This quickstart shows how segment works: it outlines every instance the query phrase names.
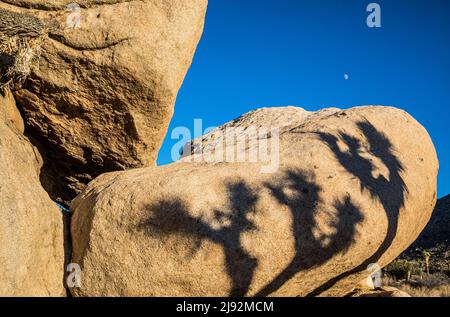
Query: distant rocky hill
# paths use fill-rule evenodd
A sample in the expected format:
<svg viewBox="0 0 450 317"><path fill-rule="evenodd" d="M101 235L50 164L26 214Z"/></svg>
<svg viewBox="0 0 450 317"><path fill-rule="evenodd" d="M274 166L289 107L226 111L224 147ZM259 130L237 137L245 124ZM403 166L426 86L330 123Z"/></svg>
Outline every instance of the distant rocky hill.
<svg viewBox="0 0 450 317"><path fill-rule="evenodd" d="M417 240L395 260L385 268L385 272L390 279L388 283L392 286L396 287L408 293L413 296L449 296L448 293L450 282L450 210L450 195L449 195L438 200L431 219L426 227Z"/></svg>
<svg viewBox="0 0 450 317"><path fill-rule="evenodd" d="M434 248L438 246L444 246L449 250L450 232L450 195L448 195L440 199L439 199L437 203L431 219L430 221L422 233L416 241L406 252L410 252L416 249L429 249Z"/></svg>
<svg viewBox="0 0 450 317"><path fill-rule="evenodd" d="M405 251L397 259L401 261L406 260L410 263L414 263L423 269L424 271L426 268L424 260L426 254L429 254L429 270L433 273L443 273L449 276L450 272L450 195L439 199L433 212L432 218L417 240Z"/></svg>

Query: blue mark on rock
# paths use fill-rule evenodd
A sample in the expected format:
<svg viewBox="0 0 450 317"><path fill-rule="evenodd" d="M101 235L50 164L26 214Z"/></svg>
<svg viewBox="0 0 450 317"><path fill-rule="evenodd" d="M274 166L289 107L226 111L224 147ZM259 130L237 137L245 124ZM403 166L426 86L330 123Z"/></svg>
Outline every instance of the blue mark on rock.
<svg viewBox="0 0 450 317"><path fill-rule="evenodd" d="M67 208L61 204L57 202L55 202L56 204L63 212L70 213L70 209Z"/></svg>

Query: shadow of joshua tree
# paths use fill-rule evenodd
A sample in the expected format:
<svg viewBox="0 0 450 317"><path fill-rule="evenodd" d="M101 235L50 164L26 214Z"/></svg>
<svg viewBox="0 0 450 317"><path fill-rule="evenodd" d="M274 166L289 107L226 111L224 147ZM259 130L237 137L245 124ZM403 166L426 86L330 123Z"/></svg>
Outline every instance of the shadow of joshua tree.
<svg viewBox="0 0 450 317"><path fill-rule="evenodd" d="M320 208L324 208L322 201L322 189L317 183L313 172L290 169L281 173L271 181L263 184L280 204L285 205L292 215L292 233L295 240L295 254L288 266L258 292L255 296L267 296L278 290L298 273L322 265L336 255L348 250L355 240L357 224L363 221L363 214L349 195L335 200L333 206L335 218L331 225L333 233L317 235L318 227L315 217ZM163 236L173 234L179 234L193 237L195 241L192 252L193 255L205 239L222 246L225 254L226 268L232 282L230 296L237 297L245 296L249 290L258 262L242 245L241 234L257 229L254 223L246 217L251 213L256 213L256 204L259 198L257 190L250 188L243 180L226 184L229 202L229 211L213 210L214 219L222 224L228 223L217 230L202 217L192 216L185 202L181 198L166 199L148 206L150 217L143 225L151 235ZM361 140L344 133L335 136L331 134L317 133L321 140L327 144L346 171L359 179L362 191L369 193L371 198L379 200L388 218L388 231L382 243L376 252L359 266L332 279L308 294L310 296L318 295L328 289L347 276L366 270L368 264L376 263L393 242L397 231L399 210L404 206L407 188L400 174L404 169L394 152L391 142L368 121L360 121L357 126L367 142L363 144ZM363 150L382 161L389 171L389 176L373 176L376 168L371 159L360 155ZM347 145L348 151L341 151L338 144L340 140Z"/></svg>
<svg viewBox="0 0 450 317"><path fill-rule="evenodd" d="M340 133L339 138L348 146L348 151L343 151L339 149L338 143L339 139L331 134L322 133L318 133L319 137L326 143L333 152L336 158L348 173L358 178L360 182L361 190L368 192L372 199L377 199L382 205L387 217L388 223L387 233L381 245L371 257L353 270L343 273L311 292L308 296L316 296L329 289L342 279L353 274L366 270L369 264L376 263L387 250L395 239L398 227L398 222L400 210L404 205L408 189L401 175L404 170L403 165L395 154L393 146L385 134L379 131L368 121L364 120L357 123L357 127L367 140L368 144L365 149L370 154L380 159L387 168L389 173L388 179L384 175L373 176L373 172L376 171L376 167L371 160L362 156L361 153L364 147L360 140L345 133Z"/></svg>
<svg viewBox="0 0 450 317"><path fill-rule="evenodd" d="M317 238L314 234L317 224L315 218L321 199L320 195L321 189L316 183L314 179L314 175L308 175L306 172L289 170L285 174L286 181L277 184L267 183L266 185L279 203L288 207L292 215L293 225L293 233L295 240L295 255L289 265L268 284L255 295L258 297L267 296L279 289L288 281L298 273L318 266L324 263L338 253L346 251L353 244L356 233L356 225L363 220L362 214L359 210L351 201L351 197L346 197L341 201L335 201L334 206L336 213L336 220L331 225L334 229L334 233L330 235L322 235ZM285 193L290 192L290 197Z"/></svg>
<svg viewBox="0 0 450 317"><path fill-rule="evenodd" d="M241 235L246 232L257 229L251 221L247 219L247 214L255 212L255 205L258 199L255 193L243 182L227 184L228 196L230 203L230 210L226 212L218 210L214 210L214 217L221 223L228 220L230 224L219 229L213 229L210 224L200 217L195 217L191 216L185 203L179 199L162 201L147 207L153 216L145 223L145 226L151 226L152 230L165 235L173 233L183 234L189 236L195 237L197 241L193 251L194 252L200 247L203 240L208 240L213 242L222 246L225 254L227 271L232 281L232 289L229 296L236 297L245 296L250 286L254 272L257 266L257 260L248 254L241 244Z"/></svg>

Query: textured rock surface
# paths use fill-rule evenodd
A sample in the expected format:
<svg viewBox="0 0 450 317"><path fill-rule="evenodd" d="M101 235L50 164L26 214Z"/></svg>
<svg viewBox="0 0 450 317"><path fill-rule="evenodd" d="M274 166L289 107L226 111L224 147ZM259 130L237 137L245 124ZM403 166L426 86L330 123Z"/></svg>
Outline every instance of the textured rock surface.
<svg viewBox="0 0 450 317"><path fill-rule="evenodd" d="M37 151L21 133L12 122L0 116L0 268L0 296L61 296L65 294L63 283L64 266L62 216L60 211L50 199L39 182L39 174L42 161ZM8 97L0 98L0 114L14 103L11 97L11 93L7 93Z"/></svg>
<svg viewBox="0 0 450 317"><path fill-rule="evenodd" d="M230 145L230 151L234 151L236 140L247 138L247 143L250 136L249 128L263 129L270 127L275 127L282 128L294 124L299 124L307 121L312 120L335 113L341 109L335 108L329 108L314 112L311 112L299 107L289 106L285 107L280 107L260 108L249 112L236 119L229 122L213 130L209 133L192 141L185 145L180 159L188 162L191 158L185 159L185 158L195 154L213 154L218 146L224 148L223 158L225 159L227 152L226 147ZM234 129L233 139L229 139L227 133L228 129ZM260 139L260 135L256 135L256 139ZM248 148L249 144L244 145Z"/></svg>
<svg viewBox="0 0 450 317"><path fill-rule="evenodd" d="M412 297L409 294L394 287L387 286L383 286L383 287L371 290L367 289L358 289L347 296L351 297L401 297L399 298Z"/></svg>
<svg viewBox="0 0 450 317"><path fill-rule="evenodd" d="M341 296L349 293L358 283L370 274L365 270L370 263L377 263L382 267L394 259L415 240L428 221L436 201L436 181L438 164L434 147L425 129L404 111L387 107L360 107L318 116L309 120L300 120L282 128L280 134L280 167L273 174L261 173L261 163L190 163L183 161L167 166L104 174L95 180L72 203L73 262L81 264L83 272L81 289L73 289L73 295L144 296L250 296L254 295L303 296ZM269 114L259 113L260 127L267 120L274 125L278 124L269 110Z"/></svg>
<svg viewBox="0 0 450 317"><path fill-rule="evenodd" d="M188 0L184 1L154 0L139 1L117 0L103 1L93 0L77 1L81 7L67 5L75 1L10 0L0 3L0 8L37 17L44 23L46 31L42 38L37 62L32 65L30 75L20 90L13 92L19 105L23 110L29 133L44 155L45 164L42 181L47 190L56 198L67 203L94 177L104 172L153 165L171 118L177 93L189 66L202 32L207 0Z"/></svg>
<svg viewBox="0 0 450 317"><path fill-rule="evenodd" d="M8 88L3 89L5 90L0 90L0 105L1 103L0 112L0 121L5 122L14 126L20 133L24 133L24 123L19 111L18 110L13 96L11 92Z"/></svg>

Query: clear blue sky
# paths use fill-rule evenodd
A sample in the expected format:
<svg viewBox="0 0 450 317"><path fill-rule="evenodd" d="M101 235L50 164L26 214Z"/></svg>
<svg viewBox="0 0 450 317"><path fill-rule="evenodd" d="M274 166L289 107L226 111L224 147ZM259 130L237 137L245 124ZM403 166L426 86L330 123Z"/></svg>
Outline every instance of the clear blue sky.
<svg viewBox="0 0 450 317"><path fill-rule="evenodd" d="M194 119L203 118L204 127L220 125L258 107L294 105L310 110L333 106L343 108L371 104L392 105L406 110L427 128L437 149L440 161L439 196L450 194L450 0L390 0L384 1L340 0L210 0L204 34L197 51L191 68L179 93L172 122L158 159L158 165L171 163L171 148L179 140L171 140L171 130L179 125L193 129ZM382 28L367 28L366 21L367 15L366 8L370 2L380 3L382 11ZM347 72L349 80L343 79Z"/></svg>

